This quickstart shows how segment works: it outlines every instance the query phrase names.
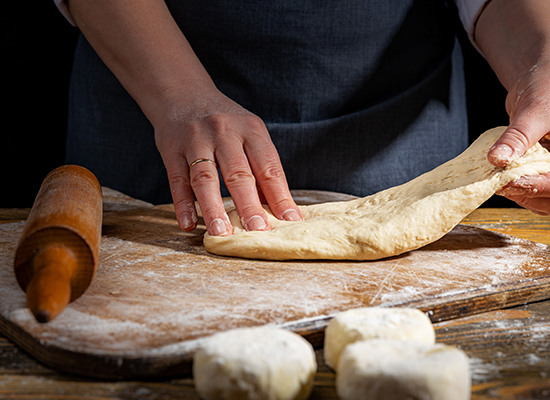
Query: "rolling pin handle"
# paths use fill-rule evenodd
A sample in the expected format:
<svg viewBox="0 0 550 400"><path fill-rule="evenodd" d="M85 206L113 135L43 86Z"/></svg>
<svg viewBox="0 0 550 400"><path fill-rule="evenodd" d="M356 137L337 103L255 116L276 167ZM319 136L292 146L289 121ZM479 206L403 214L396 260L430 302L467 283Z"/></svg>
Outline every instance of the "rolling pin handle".
<svg viewBox="0 0 550 400"><path fill-rule="evenodd" d="M40 188L22 233L14 258L14 271L19 285L23 291L27 293L27 304L39 322L48 322L61 312L68 304L81 296L88 288L95 274L98 263L103 210L101 187L96 177L88 170L82 167L73 165L65 165L54 170L46 177Z"/></svg>
<svg viewBox="0 0 550 400"><path fill-rule="evenodd" d="M76 258L73 252L68 248L62 245L53 245L41 251L35 258L33 267L34 271L33 277L26 289L28 306L38 322L45 323L49 321L59 314L67 305L70 301L71 295L71 278L76 268Z"/></svg>

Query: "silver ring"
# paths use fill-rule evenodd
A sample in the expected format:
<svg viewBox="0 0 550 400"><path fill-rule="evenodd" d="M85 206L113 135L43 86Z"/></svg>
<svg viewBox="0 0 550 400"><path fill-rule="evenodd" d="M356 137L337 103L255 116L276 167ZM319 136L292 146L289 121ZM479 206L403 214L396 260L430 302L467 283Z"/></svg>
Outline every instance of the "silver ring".
<svg viewBox="0 0 550 400"><path fill-rule="evenodd" d="M203 162L207 162L210 163L216 167L217 170L217 164L212 160L205 158L200 158L192 162L189 166L189 170L191 170L193 166L194 166L199 163Z"/></svg>

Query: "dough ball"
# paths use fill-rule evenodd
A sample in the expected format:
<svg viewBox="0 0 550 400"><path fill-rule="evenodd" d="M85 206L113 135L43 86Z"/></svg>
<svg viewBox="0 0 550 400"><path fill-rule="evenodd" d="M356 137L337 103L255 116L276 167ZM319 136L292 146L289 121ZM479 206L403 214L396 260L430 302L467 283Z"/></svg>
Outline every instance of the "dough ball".
<svg viewBox="0 0 550 400"><path fill-rule="evenodd" d="M468 357L460 350L454 347L441 344L430 345L422 343L393 340L375 339L353 343L345 348L339 360L336 381L336 388L339 398L344 400L367 399L371 400L404 399L427 400L466 400L470 398L471 384Z"/></svg>
<svg viewBox="0 0 550 400"><path fill-rule="evenodd" d="M314 375L317 368L315 354L312 345L300 336L287 330L264 327L237 329L218 333L208 338L194 356L193 371L196 390L201 398L205 400L226 399L245 400L249 399L290 400L307 399L312 389Z"/></svg>
<svg viewBox="0 0 550 400"><path fill-rule="evenodd" d="M337 371L338 361L341 353L347 345L357 341L371 339L389 339L413 341L429 344L435 343L435 332L430 320L423 312L412 308L362 308L354 309L337 314L330 322L325 332L324 355L326 365Z"/></svg>

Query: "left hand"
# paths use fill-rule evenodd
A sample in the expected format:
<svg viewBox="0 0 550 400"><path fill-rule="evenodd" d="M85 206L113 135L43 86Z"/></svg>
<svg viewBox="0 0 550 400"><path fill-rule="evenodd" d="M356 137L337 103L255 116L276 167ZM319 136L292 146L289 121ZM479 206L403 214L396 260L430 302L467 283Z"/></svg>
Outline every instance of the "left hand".
<svg viewBox="0 0 550 400"><path fill-rule="evenodd" d="M509 91L506 101L506 108L510 118L510 125L488 153L488 159L494 165L503 167L522 155L538 141L546 148L550 150L550 142L545 136L550 137L550 61L545 63L539 63L528 70ZM538 214L545 215L550 214L550 174L534 176L525 176L509 184L497 193Z"/></svg>
<svg viewBox="0 0 550 400"><path fill-rule="evenodd" d="M537 0L493 0L487 3L477 21L475 29L475 39L486 59L507 91L506 108L510 118L510 125L489 152L488 159L492 164L502 167L509 165L513 160L521 156L536 143L546 136L550 138L550 24L550 2ZM500 193L538 214L550 214L550 174L524 177L507 185Z"/></svg>

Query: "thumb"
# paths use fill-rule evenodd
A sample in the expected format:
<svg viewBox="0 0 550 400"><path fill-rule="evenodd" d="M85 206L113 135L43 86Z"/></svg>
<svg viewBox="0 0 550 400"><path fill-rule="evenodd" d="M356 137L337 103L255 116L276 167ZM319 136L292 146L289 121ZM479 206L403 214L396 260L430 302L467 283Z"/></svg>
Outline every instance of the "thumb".
<svg viewBox="0 0 550 400"><path fill-rule="evenodd" d="M537 143L542 138L550 132L550 122L546 113L547 111L542 107L531 107L518 110L512 116L510 124L489 151L487 157L490 163L496 166L503 167L507 166L516 159L522 156L526 151Z"/></svg>
<svg viewBox="0 0 550 400"><path fill-rule="evenodd" d="M506 108L510 118L510 124L488 153L488 161L496 166L505 167L521 156L541 139L550 132L550 120L549 116L550 106L550 73L549 68L531 68L511 89L506 98Z"/></svg>
<svg viewBox="0 0 550 400"><path fill-rule="evenodd" d="M527 131L511 124L506 129L489 151L487 157L490 163L499 167L505 167L507 166L516 159L520 157L539 140Z"/></svg>

